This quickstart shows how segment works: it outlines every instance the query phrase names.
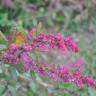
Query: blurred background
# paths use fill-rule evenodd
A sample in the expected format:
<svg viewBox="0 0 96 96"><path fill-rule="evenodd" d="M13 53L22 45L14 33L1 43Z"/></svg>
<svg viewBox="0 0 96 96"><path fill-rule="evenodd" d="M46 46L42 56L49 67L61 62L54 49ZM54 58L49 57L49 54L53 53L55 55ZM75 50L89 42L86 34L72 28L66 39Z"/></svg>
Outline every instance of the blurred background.
<svg viewBox="0 0 96 96"><path fill-rule="evenodd" d="M84 73L85 74L92 74L95 80L96 78L96 0L0 0L0 30L7 36L15 23L16 25L22 29L20 30L29 30L33 27L38 25L40 21L42 25L43 26L42 31L49 32L58 32L64 35L74 34L74 37L76 41L79 45L81 49L79 53L75 56L71 57L74 58L78 56L78 55L84 59L85 68ZM17 70L13 69L6 76L1 74L2 72L0 71L0 96L96 96L96 89L88 87L87 89L86 85L83 89L79 89L75 87L73 86L75 85L68 86L71 84L66 84L62 83L56 84L56 83L53 85L57 85L53 88L46 88L38 83L34 80L28 85L28 84L24 82L20 83L20 81L16 79L16 71ZM4 42L0 36L0 44L3 44ZM23 75L27 78L30 75L27 73ZM37 76L37 79L41 80L41 78ZM2 67L0 65L0 70L1 70ZM46 81L53 83L49 80ZM8 81L8 84L5 82ZM34 75L32 72L32 76ZM13 79L15 78L16 80Z"/></svg>

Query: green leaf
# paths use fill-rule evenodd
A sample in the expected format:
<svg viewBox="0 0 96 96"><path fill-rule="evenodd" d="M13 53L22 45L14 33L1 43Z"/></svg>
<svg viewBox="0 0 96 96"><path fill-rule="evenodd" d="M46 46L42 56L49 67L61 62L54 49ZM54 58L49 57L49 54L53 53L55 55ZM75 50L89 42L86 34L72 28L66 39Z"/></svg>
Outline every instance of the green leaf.
<svg viewBox="0 0 96 96"><path fill-rule="evenodd" d="M37 35L37 32L32 32L32 36L34 39Z"/></svg>
<svg viewBox="0 0 96 96"><path fill-rule="evenodd" d="M17 91L16 93L16 88L13 87L15 86L10 86L9 84L8 88L12 96L18 96L16 95Z"/></svg>
<svg viewBox="0 0 96 96"><path fill-rule="evenodd" d="M2 92L4 91L5 87L1 85L0 86L0 96L2 96Z"/></svg>
<svg viewBox="0 0 96 96"><path fill-rule="evenodd" d="M35 74L37 82L38 81L42 81L42 79L37 75L39 74Z"/></svg>
<svg viewBox="0 0 96 96"><path fill-rule="evenodd" d="M36 88L37 90L35 82L32 81L29 85L31 89L35 94L36 92Z"/></svg>
<svg viewBox="0 0 96 96"><path fill-rule="evenodd" d="M23 64L17 64L15 65L14 65L16 69L20 71L23 70L24 67Z"/></svg>
<svg viewBox="0 0 96 96"><path fill-rule="evenodd" d="M64 16L60 16L62 15L58 16L57 16L56 20L59 22L64 22Z"/></svg>
<svg viewBox="0 0 96 96"><path fill-rule="evenodd" d="M94 88L90 88L89 86L88 90L89 96L96 96L96 90Z"/></svg>
<svg viewBox="0 0 96 96"><path fill-rule="evenodd" d="M5 77L5 74L1 73L0 74L0 79Z"/></svg>
<svg viewBox="0 0 96 96"><path fill-rule="evenodd" d="M10 74L13 79L16 80L17 80L17 73L15 68L13 67L10 68L10 73L12 74Z"/></svg>
<svg viewBox="0 0 96 96"><path fill-rule="evenodd" d="M63 88L72 86L72 83L70 82L65 82L67 83L63 83L59 84L59 88Z"/></svg>
<svg viewBox="0 0 96 96"><path fill-rule="evenodd" d="M31 77L34 78L35 76L35 72L33 71L29 72L31 73Z"/></svg>

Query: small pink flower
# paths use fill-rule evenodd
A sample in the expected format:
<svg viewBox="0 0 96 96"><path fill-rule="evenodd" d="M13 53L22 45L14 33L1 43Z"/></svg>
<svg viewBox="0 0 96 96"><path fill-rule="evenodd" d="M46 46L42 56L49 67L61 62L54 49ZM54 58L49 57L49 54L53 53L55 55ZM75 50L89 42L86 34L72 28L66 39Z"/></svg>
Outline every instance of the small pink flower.
<svg viewBox="0 0 96 96"><path fill-rule="evenodd" d="M72 37L74 36L70 35L65 38L64 39L65 44L68 49L74 51L74 52L78 52L79 50L79 48L75 42L73 42Z"/></svg>
<svg viewBox="0 0 96 96"><path fill-rule="evenodd" d="M18 49L19 47L17 44L13 43L9 45L9 49L12 50Z"/></svg>
<svg viewBox="0 0 96 96"><path fill-rule="evenodd" d="M36 32L37 30L35 27L31 29L31 32Z"/></svg>
<svg viewBox="0 0 96 96"><path fill-rule="evenodd" d="M22 46L23 50L27 51L31 51L32 50L32 46L28 44L24 43Z"/></svg>
<svg viewBox="0 0 96 96"><path fill-rule="evenodd" d="M27 35L28 39L31 39L32 37L32 32L28 32Z"/></svg>
<svg viewBox="0 0 96 96"><path fill-rule="evenodd" d="M30 31L27 33L27 37L28 39L32 39L34 33L36 33L36 28L32 28L31 31Z"/></svg>

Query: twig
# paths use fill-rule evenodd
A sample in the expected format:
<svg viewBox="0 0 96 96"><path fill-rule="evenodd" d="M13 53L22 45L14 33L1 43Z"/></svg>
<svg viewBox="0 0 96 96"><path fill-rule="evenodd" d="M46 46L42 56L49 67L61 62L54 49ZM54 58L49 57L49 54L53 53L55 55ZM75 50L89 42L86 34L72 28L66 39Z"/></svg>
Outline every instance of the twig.
<svg viewBox="0 0 96 96"><path fill-rule="evenodd" d="M6 41L8 41L4 34L0 31L0 36Z"/></svg>

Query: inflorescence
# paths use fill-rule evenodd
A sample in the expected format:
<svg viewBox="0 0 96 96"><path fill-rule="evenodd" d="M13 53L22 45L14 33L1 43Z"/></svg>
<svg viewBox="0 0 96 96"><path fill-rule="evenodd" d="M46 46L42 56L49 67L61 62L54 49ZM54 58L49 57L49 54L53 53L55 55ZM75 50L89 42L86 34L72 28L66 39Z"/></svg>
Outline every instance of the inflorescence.
<svg viewBox="0 0 96 96"><path fill-rule="evenodd" d="M79 51L79 47L77 45L73 40L73 39L72 35L65 37L59 33L47 33L41 32L37 34L36 31L37 30L33 28L30 32L27 32L26 36L22 42L22 44L18 44L15 42L9 44L7 50L3 52L2 56L2 60L6 63L14 65L18 64L22 64L24 66L24 70L27 71L31 70L37 73L41 76L46 76L52 79L57 81L72 82L78 86L80 88L85 84L89 86L96 86L96 81L92 79L92 76L90 75L85 75L81 74L81 73L83 69L83 64L82 60L78 60L74 62L69 62L65 64L60 65L52 64L47 64L37 63L35 59L34 61L33 58L28 54L31 52L37 51L40 52L47 52L51 50L52 49L56 49L64 51L68 51L77 52ZM20 39L20 36L19 37Z"/></svg>

